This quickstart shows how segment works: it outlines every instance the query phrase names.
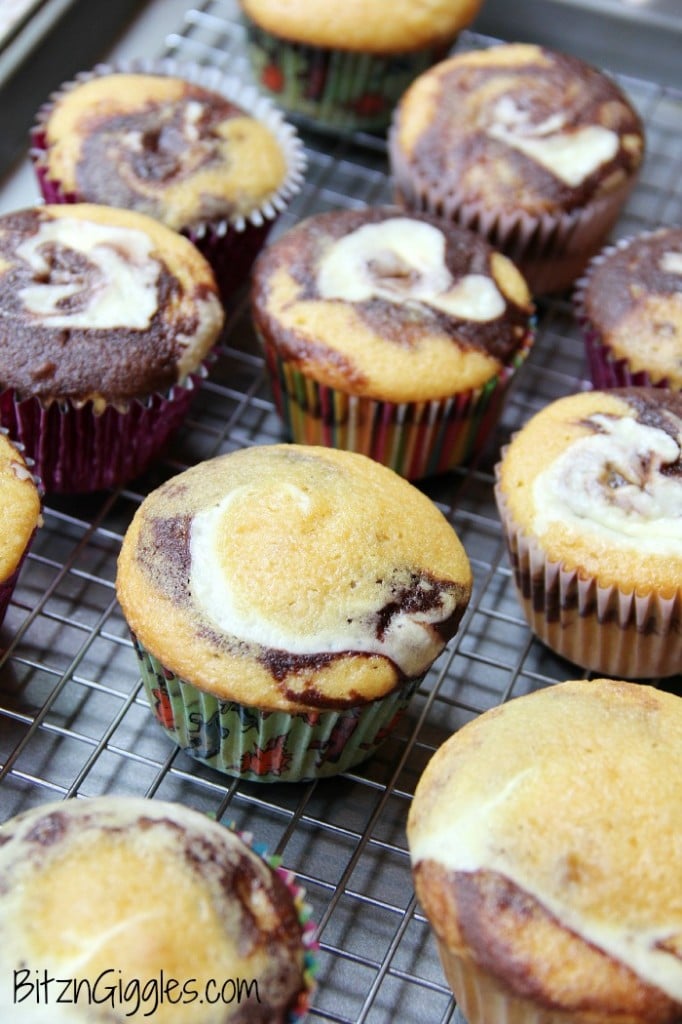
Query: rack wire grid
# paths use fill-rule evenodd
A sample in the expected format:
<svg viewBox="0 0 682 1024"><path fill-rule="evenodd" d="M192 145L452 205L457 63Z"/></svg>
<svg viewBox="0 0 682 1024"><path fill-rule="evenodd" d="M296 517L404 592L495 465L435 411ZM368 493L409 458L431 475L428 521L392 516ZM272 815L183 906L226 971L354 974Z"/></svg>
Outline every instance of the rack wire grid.
<svg viewBox="0 0 682 1024"><path fill-rule="evenodd" d="M396 733L359 769L317 783L265 784L241 782L198 764L171 744L153 718L141 687L137 663L114 590L117 554L125 531L143 496L166 479L201 460L245 446L282 441L283 437L249 319L247 294L231 305L218 359L196 398L189 420L164 458L142 479L111 493L45 500L44 521L24 567L0 635L0 820L49 800L105 794L136 795L178 801L254 833L304 884L321 941L318 986L310 1013L310 1021L439 1024L459 1017L440 967L432 934L414 898L405 831L409 803L420 775L435 749L465 721L508 699L585 673L554 655L532 637L521 614L504 549L492 491L494 459L509 434L548 401L588 386L582 343L568 296L539 302L537 342L512 391L496 434L476 465L424 482L421 486L453 524L469 555L475 580L473 596L459 633L428 675ZM368 135L337 137L299 125L307 148L308 170L304 189L279 220L272 238L312 212L392 200L384 139ZM617 227L616 238L656 225L682 222L682 135L682 94L651 82L619 78L644 119L649 147L641 179ZM233 0L212 0L187 12L182 26L160 43L159 54L218 65L248 78L244 33ZM457 48L489 45L492 40L465 32ZM658 683L679 692L682 678Z"/></svg>

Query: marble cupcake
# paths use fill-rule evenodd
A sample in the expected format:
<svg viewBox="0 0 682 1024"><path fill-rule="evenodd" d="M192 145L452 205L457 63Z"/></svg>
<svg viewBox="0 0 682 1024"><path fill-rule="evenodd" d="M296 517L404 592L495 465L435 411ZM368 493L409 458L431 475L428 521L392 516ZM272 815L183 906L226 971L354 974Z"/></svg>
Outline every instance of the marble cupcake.
<svg viewBox="0 0 682 1024"><path fill-rule="evenodd" d="M411 210L425 210L478 231L517 264L535 294L568 289L591 257L602 247L635 183L645 149L642 121L624 91L607 75L576 58L533 45L513 43L457 54L421 75L405 93L396 110L388 144L397 200Z"/></svg>
<svg viewBox="0 0 682 1024"><path fill-rule="evenodd" d="M293 1024L304 1015L311 989L312 934L302 891L288 873L276 868L233 831L179 804L136 797L101 797L44 804L0 825L0 1008L4 1019L19 1024L98 1024L105 1021L155 1021L159 1024Z"/></svg>
<svg viewBox="0 0 682 1024"><path fill-rule="evenodd" d="M254 266L251 299L253 320L265 352L275 401L288 433L294 441L362 452L412 480L454 468L480 454L499 418L509 386L528 355L533 341L533 307L527 286L513 264L473 233L423 215L410 215L392 207L371 207L358 210L338 210L313 216L289 230L263 252Z"/></svg>
<svg viewBox="0 0 682 1024"><path fill-rule="evenodd" d="M144 500L124 537L115 584L121 608L133 636L150 705L169 736L189 755L232 776L262 781L294 781L337 774L367 759L395 727L423 677L457 629L469 599L472 581L468 559L451 525L428 498L392 471L359 454L299 445L249 447L199 464L165 483Z"/></svg>
<svg viewBox="0 0 682 1024"><path fill-rule="evenodd" d="M187 234L212 265L224 302L242 284L273 223L301 187L305 165L304 149L295 131L264 96L218 69L167 60L158 62L139 61L112 67L101 64L61 87L40 109L34 129L32 156L43 195L48 202L92 202L126 208L154 217L170 228Z"/></svg>
<svg viewBox="0 0 682 1024"><path fill-rule="evenodd" d="M679 838L682 825L682 699L642 684L598 679L559 683L491 709L456 732L434 755L419 781L408 818L408 837L417 895L435 933L444 971L469 1024L673 1024L682 1018L682 907L679 884Z"/></svg>
<svg viewBox="0 0 682 1024"><path fill-rule="evenodd" d="M385 131L394 106L413 78L444 56L462 28L466 27L477 13L482 0L424 0L416 5L412 0L376 0L371 5L362 0L346 0L345 4L332 6L312 0L296 0L284 4L279 0L241 0L240 4L247 29L248 48L258 85L285 109L327 129L346 131Z"/></svg>
<svg viewBox="0 0 682 1024"><path fill-rule="evenodd" d="M5 431L0 428L0 521L2 525L0 532L0 627L3 622L24 561L36 531L41 523L41 500L39 486L21 452L8 438Z"/></svg>
<svg viewBox="0 0 682 1024"><path fill-rule="evenodd" d="M140 474L158 454L185 417L210 351L220 336L224 314L210 266L189 240L142 214L91 204L37 206L0 216L0 421L23 446L48 492L85 492L115 486Z"/></svg>
<svg viewBox="0 0 682 1024"><path fill-rule="evenodd" d="M513 437L496 468L496 496L520 601L531 629L549 647L575 664L617 678L655 678L676 675L682 670L682 395L660 388L633 388L586 392L561 398L542 409Z"/></svg>
<svg viewBox="0 0 682 1024"><path fill-rule="evenodd" d="M595 387L653 386L682 391L682 227L665 227L624 239L594 257L576 288L574 298L576 313L583 330L592 381Z"/></svg>

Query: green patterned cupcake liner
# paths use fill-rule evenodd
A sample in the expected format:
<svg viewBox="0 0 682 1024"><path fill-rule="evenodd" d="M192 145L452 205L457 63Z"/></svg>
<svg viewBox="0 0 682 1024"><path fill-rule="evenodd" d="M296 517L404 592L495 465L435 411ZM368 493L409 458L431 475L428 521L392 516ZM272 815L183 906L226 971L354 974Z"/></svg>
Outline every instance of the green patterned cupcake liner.
<svg viewBox="0 0 682 1024"><path fill-rule="evenodd" d="M219 698L178 677L142 646L133 633L133 643L140 662L142 678L150 705L157 719L168 735L185 753L206 765L232 776L260 782L295 782L336 775L369 758L396 726L423 678L413 679L381 699L350 708L291 713L283 711L268 711Z"/></svg>
<svg viewBox="0 0 682 1024"><path fill-rule="evenodd" d="M412 81L426 69L445 57L448 47L442 45L415 51L388 55L354 52L318 47L277 38L250 22L247 26L248 51L258 86L288 113L301 116L322 126L349 131L359 130L380 131L388 127L395 104Z"/></svg>

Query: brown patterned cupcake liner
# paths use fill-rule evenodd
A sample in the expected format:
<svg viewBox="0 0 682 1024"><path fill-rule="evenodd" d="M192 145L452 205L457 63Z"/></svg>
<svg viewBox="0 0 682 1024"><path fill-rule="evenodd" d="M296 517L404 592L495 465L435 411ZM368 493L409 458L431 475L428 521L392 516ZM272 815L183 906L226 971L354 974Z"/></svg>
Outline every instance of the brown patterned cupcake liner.
<svg viewBox="0 0 682 1024"><path fill-rule="evenodd" d="M31 158L41 192L46 202L54 204L80 202L84 197L64 190L60 182L50 177L47 161L49 146L46 135L46 125L54 105L61 95L89 80L115 73L157 74L180 78L219 94L265 125L272 133L282 148L287 168L286 174L280 186L261 204L246 216L239 215L207 220L182 229L181 233L191 240L212 266L223 302L227 302L247 279L251 266L275 222L302 187L306 166L304 147L294 127L285 120L281 112L252 86L214 67L180 62L168 58L163 60L139 59L110 65L99 64L89 71L83 72L54 92L38 112L31 134Z"/></svg>
<svg viewBox="0 0 682 1024"><path fill-rule="evenodd" d="M682 585L670 596L624 590L615 585L602 586L596 577L586 575L576 568L568 570L559 562L549 560L536 540L525 535L512 519L500 487L498 474L495 495L507 545L517 593L530 629L544 643L559 655L583 668L620 679L650 679L667 677L679 673L682 662Z"/></svg>

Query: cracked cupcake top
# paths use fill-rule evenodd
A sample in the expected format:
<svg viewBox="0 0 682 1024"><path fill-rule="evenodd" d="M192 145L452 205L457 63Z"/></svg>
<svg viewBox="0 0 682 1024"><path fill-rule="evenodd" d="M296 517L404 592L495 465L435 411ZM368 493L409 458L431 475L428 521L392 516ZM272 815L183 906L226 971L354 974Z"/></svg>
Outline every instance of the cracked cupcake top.
<svg viewBox="0 0 682 1024"><path fill-rule="evenodd" d="M428 498L393 472L358 454L296 445L276 445L248 449L205 462L169 481L145 500L125 538L119 564L117 588L124 616L143 645L177 675L216 695L265 708L338 707L367 702L426 672L456 630L469 598L471 577L468 561L455 532Z"/></svg>
<svg viewBox="0 0 682 1024"><path fill-rule="evenodd" d="M389 206L350 211L340 210L314 216L291 229L261 254L254 269L252 298L255 322L265 341L274 345L282 356L318 382L370 397L396 401L414 401L439 398L480 386L495 376L529 340L532 303L526 284L511 262L470 231L442 224L432 218L406 214Z"/></svg>
<svg viewBox="0 0 682 1024"><path fill-rule="evenodd" d="M212 271L191 242L144 215L90 204L67 204L26 209L0 216L0 303L3 313L0 335L0 386L14 389L20 397L37 396L45 402L62 399L126 405L127 400L167 389L195 370L217 339L224 320Z"/></svg>

